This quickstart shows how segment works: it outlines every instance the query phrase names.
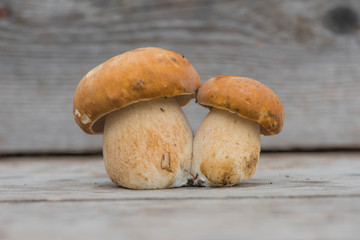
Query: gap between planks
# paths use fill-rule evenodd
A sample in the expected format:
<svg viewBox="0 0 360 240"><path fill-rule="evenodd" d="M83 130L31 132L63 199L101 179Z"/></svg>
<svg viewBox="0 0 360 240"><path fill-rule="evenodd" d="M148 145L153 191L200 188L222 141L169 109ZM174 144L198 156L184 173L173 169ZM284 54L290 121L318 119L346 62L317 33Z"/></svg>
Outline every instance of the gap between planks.
<svg viewBox="0 0 360 240"><path fill-rule="evenodd" d="M117 198L109 199L90 199L92 198L86 199L37 199L15 200L4 200L0 201L0 205L2 203L40 203L45 202L49 203L64 202L120 202L143 201L174 201L193 200L197 200L201 201L205 200L209 201L226 200L234 200L257 199L257 200L264 199L316 199L339 198L360 198L360 194L337 195L333 194L334 195L323 195L315 196L311 195L297 196L278 196L280 197L272 196L264 196L258 197L254 196L236 197L225 197L227 198L219 197L197 197L191 198L193 197L175 198L137 198L115 199Z"/></svg>

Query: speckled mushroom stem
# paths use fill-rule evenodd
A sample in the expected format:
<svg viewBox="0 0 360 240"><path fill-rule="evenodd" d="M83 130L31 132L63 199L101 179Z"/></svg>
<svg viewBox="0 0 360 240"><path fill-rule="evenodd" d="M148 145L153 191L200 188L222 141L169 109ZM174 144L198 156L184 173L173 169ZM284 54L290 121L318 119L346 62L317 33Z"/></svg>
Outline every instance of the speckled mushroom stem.
<svg viewBox="0 0 360 240"><path fill-rule="evenodd" d="M173 187L179 187L185 185L189 176L191 162L193 134L189 124L183 112L177 102L172 98L159 98L149 101L142 101L113 112L106 116L103 141L103 152L106 170L110 179L115 183L124 187L134 189L155 189Z"/></svg>
<svg viewBox="0 0 360 240"><path fill-rule="evenodd" d="M255 172L259 157L260 149L260 127L258 123L241 117L236 114L216 108L212 109L203 121L198 130L195 136L193 144L193 157L191 171L194 178L194 184L198 186L230 186L251 178Z"/></svg>

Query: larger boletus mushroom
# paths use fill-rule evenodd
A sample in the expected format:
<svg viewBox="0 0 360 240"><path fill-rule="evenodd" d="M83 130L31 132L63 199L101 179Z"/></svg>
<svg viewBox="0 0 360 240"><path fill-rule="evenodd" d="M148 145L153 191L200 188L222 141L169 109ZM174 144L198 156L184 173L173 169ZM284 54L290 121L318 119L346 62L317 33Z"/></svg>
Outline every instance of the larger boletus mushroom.
<svg viewBox="0 0 360 240"><path fill-rule="evenodd" d="M260 133L267 136L277 134L282 130L284 119L284 108L279 98L270 88L259 82L253 79L243 77L229 76L220 76L209 79L201 86L197 94L197 102L201 105L210 108L210 112L202 122L195 136L193 144L193 158L191 171L196 185L209 186L230 186L252 177L255 172L259 157L260 149Z"/></svg>
<svg viewBox="0 0 360 240"><path fill-rule="evenodd" d="M143 48L130 51L114 57L96 67L84 76L77 87L74 97L73 114L76 121L83 131L89 134L103 134L103 155L108 176L115 184L134 189L153 189L183 186L187 181L187 175L190 169L191 162L193 134L186 118L180 107L186 104L195 94L200 85L200 80L196 71L187 59L174 52L158 48Z"/></svg>

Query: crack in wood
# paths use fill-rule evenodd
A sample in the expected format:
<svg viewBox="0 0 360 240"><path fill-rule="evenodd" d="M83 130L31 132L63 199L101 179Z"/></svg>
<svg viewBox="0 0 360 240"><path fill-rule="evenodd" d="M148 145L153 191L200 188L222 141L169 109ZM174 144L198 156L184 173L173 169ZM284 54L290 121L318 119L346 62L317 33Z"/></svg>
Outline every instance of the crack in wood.
<svg viewBox="0 0 360 240"><path fill-rule="evenodd" d="M145 197L127 198L121 199L116 198L100 199L82 198L84 199L22 199L16 200L18 199L8 200L0 200L0 204L7 203L30 203L47 202L51 203L52 202L102 202L125 201L171 201L194 200L200 200L198 201L207 200L234 200L251 199L262 200L275 199L273 200L280 199L305 199L340 198L360 198L360 194L345 194L343 195L330 194L326 195L314 195L292 196L294 195L286 196L231 196L225 197L221 196L217 197L165 197L162 198L150 197L149 198Z"/></svg>

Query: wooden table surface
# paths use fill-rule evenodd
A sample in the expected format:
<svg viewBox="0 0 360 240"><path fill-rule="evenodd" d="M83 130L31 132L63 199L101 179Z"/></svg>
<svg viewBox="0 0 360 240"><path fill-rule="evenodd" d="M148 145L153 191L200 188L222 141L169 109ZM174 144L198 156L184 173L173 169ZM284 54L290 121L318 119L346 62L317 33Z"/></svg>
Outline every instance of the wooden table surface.
<svg viewBox="0 0 360 240"><path fill-rule="evenodd" d="M108 179L100 156L0 158L0 240L13 239L251 239L360 239L360 153L283 153L281 154L262 154L257 172L252 179L234 187L224 188L199 188L191 187L175 189L145 191L124 189L111 183Z"/></svg>

